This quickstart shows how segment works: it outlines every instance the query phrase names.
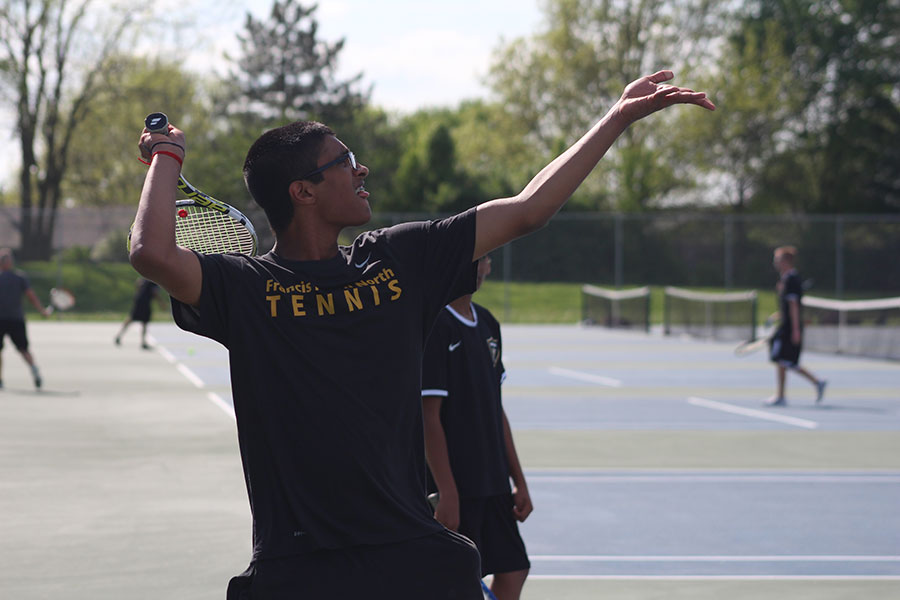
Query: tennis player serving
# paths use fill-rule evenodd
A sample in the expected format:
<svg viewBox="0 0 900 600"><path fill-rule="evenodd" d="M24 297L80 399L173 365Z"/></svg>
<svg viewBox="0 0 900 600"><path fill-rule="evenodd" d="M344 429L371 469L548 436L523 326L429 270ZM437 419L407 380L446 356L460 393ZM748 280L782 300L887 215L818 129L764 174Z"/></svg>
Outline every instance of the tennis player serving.
<svg viewBox="0 0 900 600"><path fill-rule="evenodd" d="M674 74L662 71L632 82L608 113L568 150L549 164L516 196L492 200L448 219L403 224L362 234L349 246L338 246L338 236L345 227L366 224L372 216L364 183L370 172L326 125L297 121L265 133L250 147L242 170L247 188L266 214L277 240L271 251L258 257L234 254L201 255L175 245L173 205L185 145L184 133L172 125L166 133L142 132L139 145L149 165L132 233L131 262L140 274L160 284L172 296L175 321L182 328L219 341L228 348L239 442L253 519L253 553L249 569L229 582L228 598L308 598L481 599L479 555L470 541L436 522L425 498L425 471L420 376L424 342L440 310L453 299L475 291L475 258L546 225L630 123L680 102L715 109L705 94L665 84ZM151 157L150 148L161 140L177 142Z"/></svg>

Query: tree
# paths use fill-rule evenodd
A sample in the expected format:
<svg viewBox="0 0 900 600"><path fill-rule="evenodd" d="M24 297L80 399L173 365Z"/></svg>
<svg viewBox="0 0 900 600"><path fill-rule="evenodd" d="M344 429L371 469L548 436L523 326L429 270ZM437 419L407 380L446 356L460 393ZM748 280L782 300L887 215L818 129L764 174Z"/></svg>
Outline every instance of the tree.
<svg viewBox="0 0 900 600"><path fill-rule="evenodd" d="M239 71L231 73L241 95L238 103L240 112L261 114L270 120L281 122L317 117L331 124L339 119L350 119L347 114L366 105L369 93L356 90L362 77L361 73L345 81L336 80L337 57L344 45L343 39L332 44L317 38L318 25L313 16L318 6L305 7L295 0L275 0L268 22L255 19L249 12L246 18L244 35L238 35L242 54L234 61Z"/></svg>
<svg viewBox="0 0 900 600"><path fill-rule="evenodd" d="M707 0L549 0L546 4L546 29L531 38L515 40L502 47L495 56L489 76L490 86L505 105L531 132L530 140L549 158L574 141L607 111L627 84L645 74L667 67L688 72L699 52L710 39L714 3ZM610 208L608 198L616 198L615 206L620 209L639 210L649 207L654 199L683 184L678 173L667 159L665 145L659 143L664 124L658 119L652 129L644 124L629 128L608 157L585 183L570 204L584 208ZM688 85L685 74L681 73L679 84Z"/></svg>
<svg viewBox="0 0 900 600"><path fill-rule="evenodd" d="M763 173L764 183L756 199L761 205L774 206L786 199L795 209L817 212L879 212L900 210L900 148L896 141L900 131L900 63L897 59L897 37L900 30L900 4L895 0L755 0L746 4L741 21L745 31L759 31L769 22L778 22L786 33L782 53L790 65L791 79L805 96L790 126L796 142L769 160Z"/></svg>
<svg viewBox="0 0 900 600"><path fill-rule="evenodd" d="M790 61L784 54L785 35L777 21L768 21L764 27L734 32L725 42L722 57L717 61L713 72L699 81L702 89L714 90L714 100L719 109L712 114L683 113L679 123L684 153L692 153L694 167L715 175L721 182L718 197L727 199L727 204L738 212L746 211L754 195L762 186L761 176L766 166L788 146L795 144L790 128L802 106L803 91L792 79Z"/></svg>
<svg viewBox="0 0 900 600"><path fill-rule="evenodd" d="M57 209L62 199L62 183L69 166L74 136L81 120L85 117L106 74L108 59L115 49L123 33L136 13L132 11L117 13L114 7L105 7L102 18L89 10L91 1L83 0L73 5L66 0L23 0L16 2L5 2L0 10L0 82L15 106L17 135L21 150L21 170L19 180L20 218L16 224L22 236L21 259L46 259L50 257Z"/></svg>
<svg viewBox="0 0 900 600"><path fill-rule="evenodd" d="M138 161L137 143L144 115L158 111L166 113L177 126L188 132L187 170L209 191L215 195L225 191L208 189L226 179L223 173L213 174L206 166L209 153L209 138L218 138L215 131L223 125L212 120L216 114L207 88L214 86L215 82L204 82L195 75L184 71L178 62L157 60L127 55L110 56L107 77L107 85L97 91L90 108L86 111L81 123L85 131L102 131L103 147L96 152L76 152L69 160L70 169L62 187L67 203L77 206L95 206L124 204L135 206L147 167ZM240 180L239 163L233 167L236 179Z"/></svg>

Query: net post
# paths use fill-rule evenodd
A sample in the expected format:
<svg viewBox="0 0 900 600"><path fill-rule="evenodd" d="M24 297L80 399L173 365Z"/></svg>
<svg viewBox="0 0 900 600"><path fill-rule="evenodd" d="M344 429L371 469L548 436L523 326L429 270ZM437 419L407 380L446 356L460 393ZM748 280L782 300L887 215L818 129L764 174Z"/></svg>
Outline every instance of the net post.
<svg viewBox="0 0 900 600"><path fill-rule="evenodd" d="M624 275L624 215L618 212L614 218L614 281L616 289L620 289L623 285Z"/></svg>
<svg viewBox="0 0 900 600"><path fill-rule="evenodd" d="M581 323L586 324L588 319L587 298L587 294L584 286L582 286L581 297Z"/></svg>
<svg viewBox="0 0 900 600"><path fill-rule="evenodd" d="M671 329L671 300L666 288L664 291L664 335L670 335Z"/></svg>
<svg viewBox="0 0 900 600"><path fill-rule="evenodd" d="M649 292L645 298L646 305L645 312L646 317L645 320L645 331L650 334L651 310L651 301L652 289L650 294Z"/></svg>
<svg viewBox="0 0 900 600"><path fill-rule="evenodd" d="M837 215L835 222L835 296L838 298L843 298L844 282L844 263L843 240L843 216Z"/></svg>
<svg viewBox="0 0 900 600"><path fill-rule="evenodd" d="M733 252L734 226L734 219L732 215L726 215L724 223L724 281L725 289L731 290L734 284L733 280L734 262Z"/></svg>
<svg viewBox="0 0 900 600"><path fill-rule="evenodd" d="M758 308L758 297L755 293L752 300L751 309L751 335L749 339L753 340L757 339Z"/></svg>

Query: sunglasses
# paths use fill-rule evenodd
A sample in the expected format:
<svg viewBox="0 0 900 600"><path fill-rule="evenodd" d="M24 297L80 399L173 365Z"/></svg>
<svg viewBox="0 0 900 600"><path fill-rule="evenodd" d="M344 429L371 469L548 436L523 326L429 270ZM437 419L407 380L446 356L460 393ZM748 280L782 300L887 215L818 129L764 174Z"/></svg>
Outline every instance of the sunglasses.
<svg viewBox="0 0 900 600"><path fill-rule="evenodd" d="M342 163L348 161L351 168L355 171L358 169L358 164L355 155L351 150L342 154L335 159L298 178L298 180L303 180L320 173L330 168L331 167Z"/></svg>

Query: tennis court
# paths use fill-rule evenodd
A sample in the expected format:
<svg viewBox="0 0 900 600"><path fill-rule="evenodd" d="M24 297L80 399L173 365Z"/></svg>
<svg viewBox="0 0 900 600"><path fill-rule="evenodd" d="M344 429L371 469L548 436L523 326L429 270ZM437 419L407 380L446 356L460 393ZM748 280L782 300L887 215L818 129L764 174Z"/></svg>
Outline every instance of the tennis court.
<svg viewBox="0 0 900 600"><path fill-rule="evenodd" d="M763 354L736 359L729 344L572 326L504 326L505 402L536 508L522 529L533 563L523 598L761 598L900 598L900 365L893 362L808 353L804 362L830 381L824 402L816 407L811 385L789 378L787 408L762 407L775 378ZM119 324L31 322L30 334L46 380L44 392L32 392L26 369L12 352L6 350L0 426L0 537L5 551L0 586L14 598L222 598L228 577L243 570L249 557L249 520L232 417L225 351L216 344L184 333L171 324L152 324L158 351L140 352L136 343L117 348L111 342Z"/></svg>

